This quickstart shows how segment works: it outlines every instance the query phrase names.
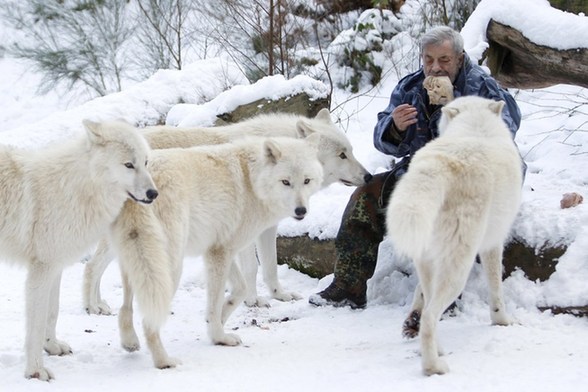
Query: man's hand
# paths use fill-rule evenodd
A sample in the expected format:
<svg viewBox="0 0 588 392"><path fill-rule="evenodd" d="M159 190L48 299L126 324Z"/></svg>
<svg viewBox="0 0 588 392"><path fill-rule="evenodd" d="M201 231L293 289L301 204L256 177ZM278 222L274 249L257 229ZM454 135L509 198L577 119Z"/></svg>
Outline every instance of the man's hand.
<svg viewBox="0 0 588 392"><path fill-rule="evenodd" d="M392 117L395 125L398 131L403 132L411 125L417 123L417 111L415 107L408 104L402 104L397 106L392 113Z"/></svg>

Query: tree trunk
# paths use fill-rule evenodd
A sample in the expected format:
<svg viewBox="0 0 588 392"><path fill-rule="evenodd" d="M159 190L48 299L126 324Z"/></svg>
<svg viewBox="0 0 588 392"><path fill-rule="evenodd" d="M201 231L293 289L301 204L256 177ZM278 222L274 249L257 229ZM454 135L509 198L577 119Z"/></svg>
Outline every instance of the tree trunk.
<svg viewBox="0 0 588 392"><path fill-rule="evenodd" d="M557 84L571 84L588 88L588 51L585 47L568 50L560 50L536 44L532 42L515 29L490 19L486 34L489 44L489 48L487 52L489 67L493 76L505 87L511 87L524 89L541 88Z"/></svg>

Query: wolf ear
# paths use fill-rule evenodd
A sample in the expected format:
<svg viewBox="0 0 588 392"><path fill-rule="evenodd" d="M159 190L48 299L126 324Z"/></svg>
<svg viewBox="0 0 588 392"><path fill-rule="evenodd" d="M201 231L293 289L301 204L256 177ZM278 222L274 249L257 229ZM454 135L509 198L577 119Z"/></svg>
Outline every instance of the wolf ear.
<svg viewBox="0 0 588 392"><path fill-rule="evenodd" d="M449 119L452 119L459 114L459 110L458 108L450 107L444 107L441 109L443 114Z"/></svg>
<svg viewBox="0 0 588 392"><path fill-rule="evenodd" d="M312 134L316 132L306 120L302 119L301 119L297 121L296 125L297 137L300 138L305 138Z"/></svg>
<svg viewBox="0 0 588 392"><path fill-rule="evenodd" d="M503 106L504 108L505 102L503 101L494 101L488 104L490 110L500 116L502 112Z"/></svg>
<svg viewBox="0 0 588 392"><path fill-rule="evenodd" d="M273 163L271 164L276 164L282 155L280 148L276 142L270 139L267 139L264 143L263 147L264 149L264 155L268 162Z"/></svg>
<svg viewBox="0 0 588 392"><path fill-rule="evenodd" d="M318 154L321 139L321 135L318 133L314 133L305 139L305 140L311 147L317 151Z"/></svg>
<svg viewBox="0 0 588 392"><path fill-rule="evenodd" d="M100 123L85 119L82 122L86 130L87 135L90 142L94 144L101 144L104 138L101 132L101 128Z"/></svg>
<svg viewBox="0 0 588 392"><path fill-rule="evenodd" d="M317 120L331 124L332 124L332 120L331 118L330 111L326 108L324 108L320 110L315 117L316 121Z"/></svg>

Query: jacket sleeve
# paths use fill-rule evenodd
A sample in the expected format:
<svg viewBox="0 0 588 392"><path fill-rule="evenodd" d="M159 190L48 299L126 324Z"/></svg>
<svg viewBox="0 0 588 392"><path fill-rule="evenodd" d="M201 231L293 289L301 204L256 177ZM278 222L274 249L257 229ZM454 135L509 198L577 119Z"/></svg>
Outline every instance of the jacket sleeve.
<svg viewBox="0 0 588 392"><path fill-rule="evenodd" d="M400 90L397 86L393 91L391 95L390 101L387 107L384 111L378 113L377 118L377 122L374 129L374 145L376 149L388 155L399 156L398 146L402 141L403 137L397 130L394 124L391 114L396 107L402 103Z"/></svg>
<svg viewBox="0 0 588 392"><path fill-rule="evenodd" d="M404 157L408 153L407 146L401 147L402 143L410 132L406 131L401 133L397 130L392 117L392 113L396 107L404 103L408 103L413 104L412 99L413 97L411 91L424 77L423 70L418 71L406 76L400 80L390 95L390 101L387 108L378 114L378 121L374 129L374 147L385 154L392 155L398 158Z"/></svg>

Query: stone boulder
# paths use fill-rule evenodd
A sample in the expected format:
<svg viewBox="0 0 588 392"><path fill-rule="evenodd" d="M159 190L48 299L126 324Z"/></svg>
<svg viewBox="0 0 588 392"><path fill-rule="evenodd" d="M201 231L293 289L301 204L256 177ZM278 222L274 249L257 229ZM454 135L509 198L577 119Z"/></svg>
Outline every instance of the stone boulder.
<svg viewBox="0 0 588 392"><path fill-rule="evenodd" d="M336 256L334 240L323 240L313 239L307 236L299 236L297 237L278 237L277 243L278 263L287 265L312 277L321 278L333 272ZM543 247L539 249L535 249L518 240L512 240L505 248L503 256L504 278L508 277L512 272L518 269L522 270L528 278L533 281L537 280L544 281L548 279L555 270L558 259L566 252L566 247Z"/></svg>
<svg viewBox="0 0 588 392"><path fill-rule="evenodd" d="M277 100L261 99L248 104L239 106L232 112L219 115L215 125L219 126L229 123L234 123L260 114L281 112L302 115L312 118L323 108L330 108L330 97L316 99L312 100L305 92L295 95L281 98Z"/></svg>

